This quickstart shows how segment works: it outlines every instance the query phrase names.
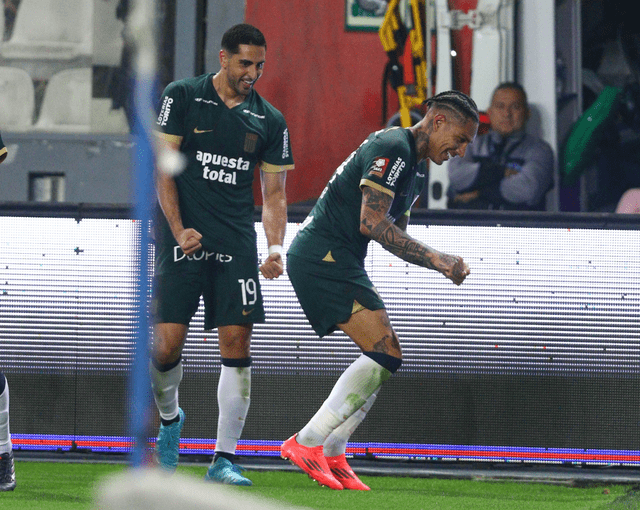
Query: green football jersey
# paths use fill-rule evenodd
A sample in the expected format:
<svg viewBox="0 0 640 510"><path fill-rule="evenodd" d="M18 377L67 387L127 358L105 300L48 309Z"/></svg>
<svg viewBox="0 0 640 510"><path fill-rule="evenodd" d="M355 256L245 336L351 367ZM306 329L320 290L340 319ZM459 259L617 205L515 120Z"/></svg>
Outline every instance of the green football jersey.
<svg viewBox="0 0 640 510"><path fill-rule="evenodd" d="M395 220L408 213L411 207L420 194L425 182L425 166L418 164L414 136L409 130L395 127L373 133L341 164L332 176L293 242L289 253L314 260L336 261L342 257L355 259L362 265L366 256L369 238L360 233L360 219L363 185L375 188L394 197L388 214Z"/></svg>
<svg viewBox="0 0 640 510"><path fill-rule="evenodd" d="M194 228L202 234L202 245L207 250L227 254L250 253L256 251L256 235L253 218L254 210L253 189L254 169L258 163L265 172L277 172L293 169L293 162L287 126L282 114L253 89L244 102L230 109L226 106L214 89L211 73L197 77L178 81L168 85L163 94L156 129L167 139L171 140L173 136L181 137L181 151L187 158L187 168L175 178L178 191L180 210L185 228ZM164 216L160 213L161 236L171 236L166 242L174 242Z"/></svg>

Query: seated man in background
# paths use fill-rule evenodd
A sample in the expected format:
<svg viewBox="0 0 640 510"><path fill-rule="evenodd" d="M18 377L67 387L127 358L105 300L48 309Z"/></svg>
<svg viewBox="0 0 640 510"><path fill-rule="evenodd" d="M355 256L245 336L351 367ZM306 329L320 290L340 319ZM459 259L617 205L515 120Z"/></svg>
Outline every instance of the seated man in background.
<svg viewBox="0 0 640 510"><path fill-rule="evenodd" d="M488 112L491 128L489 132L477 138L474 144L470 145L464 157L452 160L449 164L448 208L455 209L545 210L545 194L553 185L554 156L551 147L541 139L525 132L525 126L530 114L526 93L520 84L507 82L499 85L494 92Z"/></svg>

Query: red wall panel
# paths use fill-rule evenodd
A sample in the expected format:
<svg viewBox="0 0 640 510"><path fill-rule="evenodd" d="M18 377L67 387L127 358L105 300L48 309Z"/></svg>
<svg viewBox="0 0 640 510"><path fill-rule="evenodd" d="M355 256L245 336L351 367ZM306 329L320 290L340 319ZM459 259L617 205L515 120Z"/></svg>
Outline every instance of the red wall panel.
<svg viewBox="0 0 640 510"><path fill-rule="evenodd" d="M335 169L361 142L369 133L382 127L382 77L387 58L376 32L346 32L345 27L345 0L325 0L319 3L301 0L246 0L245 21L259 27L267 39L267 52L264 73L255 89L283 113L288 124L296 169L288 174L287 192L289 204L317 198ZM389 115L397 110L397 99L392 92L390 97ZM261 203L259 183L256 179L255 194L257 203Z"/></svg>

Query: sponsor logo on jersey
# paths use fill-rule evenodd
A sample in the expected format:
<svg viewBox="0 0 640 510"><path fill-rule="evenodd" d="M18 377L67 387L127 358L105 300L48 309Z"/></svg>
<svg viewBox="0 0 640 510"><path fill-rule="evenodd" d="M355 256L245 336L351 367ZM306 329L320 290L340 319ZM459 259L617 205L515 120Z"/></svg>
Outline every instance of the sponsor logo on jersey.
<svg viewBox="0 0 640 510"><path fill-rule="evenodd" d="M174 254L174 263L186 258L189 261L193 261L208 260L212 259L218 261L222 263L227 263L232 261L233 257L229 255L213 252L209 252L204 250L200 250L194 254L189 256L185 255L180 246L176 245L173 250Z"/></svg>
<svg viewBox="0 0 640 510"><path fill-rule="evenodd" d="M398 157L394 163L390 171L386 182L388 186L394 186L397 179L402 169L407 165L401 157Z"/></svg>
<svg viewBox="0 0 640 510"><path fill-rule="evenodd" d="M379 157L374 160L370 168L369 173L371 176L382 177L386 171L389 160L388 158Z"/></svg>
<svg viewBox="0 0 640 510"><path fill-rule="evenodd" d="M172 103L174 102L173 98L165 96L163 100L161 109L159 115L157 119L157 125L162 126L166 125L170 114L171 108Z"/></svg>
<svg viewBox="0 0 640 510"><path fill-rule="evenodd" d="M227 184L231 184L236 185L236 176L237 176L236 172L227 172L223 169L215 170L211 170L207 165L203 169L203 178L211 181L215 181Z"/></svg>
<svg viewBox="0 0 640 510"><path fill-rule="evenodd" d="M217 166L225 167L229 169L235 169L245 171L250 170L250 161L246 160L241 157L237 158L230 158L228 157L201 151L197 151L196 155L196 159L201 162L203 166L210 164Z"/></svg>
<svg viewBox="0 0 640 510"><path fill-rule="evenodd" d="M253 112L247 109L245 109L244 108L243 113L252 115L252 116L260 119L264 119L267 118L263 115L260 115Z"/></svg>
<svg viewBox="0 0 640 510"><path fill-rule="evenodd" d="M235 171L227 171L230 170L235 170L248 171L250 168L250 161L246 160L241 157L237 158L231 158L201 151L197 151L196 155L196 159L202 163L203 167L203 179L228 184L237 185L237 175ZM213 169L208 166L210 164L221 168Z"/></svg>
<svg viewBox="0 0 640 510"><path fill-rule="evenodd" d="M199 98L195 98L195 101L198 102L202 102L207 104L211 104L217 106L218 104L218 103L212 100L210 100L198 97Z"/></svg>
<svg viewBox="0 0 640 510"><path fill-rule="evenodd" d="M196 126L193 131L195 134L199 134L211 132L213 131L212 129L208 130L201 130Z"/></svg>
<svg viewBox="0 0 640 510"><path fill-rule="evenodd" d="M284 159L288 158L290 153L289 144L289 136L288 129L285 128L284 132L283 133L283 145L282 158Z"/></svg>

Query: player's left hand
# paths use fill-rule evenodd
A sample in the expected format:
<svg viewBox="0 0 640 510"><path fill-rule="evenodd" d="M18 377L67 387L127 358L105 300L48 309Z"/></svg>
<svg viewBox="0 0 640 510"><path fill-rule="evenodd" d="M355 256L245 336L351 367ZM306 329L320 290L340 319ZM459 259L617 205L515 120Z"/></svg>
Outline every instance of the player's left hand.
<svg viewBox="0 0 640 510"><path fill-rule="evenodd" d="M445 254L440 254L436 268L438 270L446 277L452 281L457 285L460 285L470 273L469 266L463 261L462 257Z"/></svg>
<svg viewBox="0 0 640 510"><path fill-rule="evenodd" d="M452 269L452 274L450 278L456 285L460 285L470 273L470 269L468 265L464 262L461 257L456 263Z"/></svg>
<svg viewBox="0 0 640 510"><path fill-rule="evenodd" d="M259 268L263 276L268 279L274 279L278 277L284 273L284 266L282 258L280 253L272 253Z"/></svg>

